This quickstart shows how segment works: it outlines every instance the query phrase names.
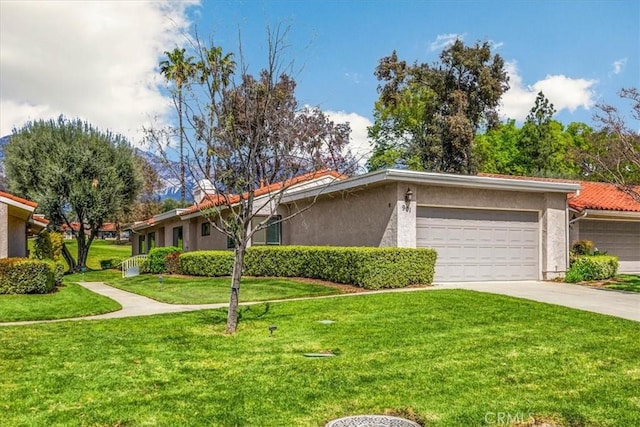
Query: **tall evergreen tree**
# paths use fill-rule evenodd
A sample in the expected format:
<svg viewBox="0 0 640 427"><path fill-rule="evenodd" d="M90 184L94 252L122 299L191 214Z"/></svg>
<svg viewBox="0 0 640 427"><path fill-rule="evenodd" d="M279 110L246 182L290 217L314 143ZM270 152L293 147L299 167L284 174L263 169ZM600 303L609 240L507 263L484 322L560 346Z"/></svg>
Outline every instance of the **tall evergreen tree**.
<svg viewBox="0 0 640 427"><path fill-rule="evenodd" d="M374 141L374 153L368 164L369 170L396 165L416 169L441 172L472 173L476 170L472 148L475 135L482 128L493 128L498 124L497 109L501 96L508 88L508 77L504 68L504 60L498 55L492 55L488 42L467 46L458 39L454 44L441 53L439 62L432 65L415 63L411 65L399 60L395 51L389 56L381 59L375 73L380 83L378 89L380 96L375 105L373 126L369 128L369 135Z"/></svg>

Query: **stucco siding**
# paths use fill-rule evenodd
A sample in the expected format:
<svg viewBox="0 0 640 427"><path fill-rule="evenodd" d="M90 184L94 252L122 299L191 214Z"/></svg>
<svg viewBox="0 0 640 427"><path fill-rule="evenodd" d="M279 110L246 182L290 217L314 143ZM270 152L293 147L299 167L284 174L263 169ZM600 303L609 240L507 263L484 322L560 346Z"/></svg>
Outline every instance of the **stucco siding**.
<svg viewBox="0 0 640 427"><path fill-rule="evenodd" d="M26 234L27 230L25 221L9 214L8 219L8 251L7 253L8 257L23 257L27 256L27 241Z"/></svg>
<svg viewBox="0 0 640 427"><path fill-rule="evenodd" d="M542 217L542 239L543 243L542 259L543 279L553 279L559 277L564 276L568 266L568 231L567 200L565 194L550 193L545 194L545 204Z"/></svg>
<svg viewBox="0 0 640 427"><path fill-rule="evenodd" d="M392 183L380 186L357 189L353 191L322 197L308 210L283 223L283 244L292 245L325 245L348 246L370 246L374 247L389 246L397 246L398 184ZM284 207L280 209L283 215L287 215L288 209Z"/></svg>
<svg viewBox="0 0 640 427"><path fill-rule="evenodd" d="M227 240L226 235L220 232L212 226L210 226L210 235L206 236L202 236L202 224L208 222L207 220L200 218L198 219L196 231L197 241L197 246L198 250L227 250Z"/></svg>
<svg viewBox="0 0 640 427"><path fill-rule="evenodd" d="M426 205L446 207L457 207L464 208L469 207L489 209L530 210L541 211L544 206L544 194L540 193L525 193L514 191L504 191L477 189L443 187L431 186L418 186L417 196L417 201L418 205Z"/></svg>

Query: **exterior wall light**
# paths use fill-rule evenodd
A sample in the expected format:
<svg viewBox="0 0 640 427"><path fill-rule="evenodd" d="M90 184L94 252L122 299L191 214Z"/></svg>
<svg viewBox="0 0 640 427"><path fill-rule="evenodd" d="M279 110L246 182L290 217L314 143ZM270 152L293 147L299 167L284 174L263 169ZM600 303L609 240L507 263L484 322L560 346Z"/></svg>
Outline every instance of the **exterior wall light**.
<svg viewBox="0 0 640 427"><path fill-rule="evenodd" d="M410 204L413 199L413 195L414 195L411 189L409 188L408 188L405 194L404 201L405 199L405 203L402 207L402 210L408 212L411 210Z"/></svg>
<svg viewBox="0 0 640 427"><path fill-rule="evenodd" d="M405 194L405 202L407 205L410 204L413 199L413 196L414 194L410 188L408 188Z"/></svg>

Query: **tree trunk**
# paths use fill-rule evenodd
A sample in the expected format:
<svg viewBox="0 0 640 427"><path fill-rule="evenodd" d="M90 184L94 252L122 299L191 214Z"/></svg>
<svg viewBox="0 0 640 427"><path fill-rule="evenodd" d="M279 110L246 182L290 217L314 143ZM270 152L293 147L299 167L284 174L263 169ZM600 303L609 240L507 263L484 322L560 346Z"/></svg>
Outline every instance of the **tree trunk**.
<svg viewBox="0 0 640 427"><path fill-rule="evenodd" d="M184 207L186 196L185 168L184 153L184 143L183 139L184 135L183 125L182 108L182 103L183 105L181 86L178 89L178 97L179 131L180 132L179 139L179 145L180 167L180 180L181 202L181 207Z"/></svg>
<svg viewBox="0 0 640 427"><path fill-rule="evenodd" d="M238 314L239 296L243 265L243 261L246 250L244 244L240 247L236 247L235 252L235 256L233 268L231 289L228 312L226 330L226 334L232 334L236 332L238 321Z"/></svg>
<svg viewBox="0 0 640 427"><path fill-rule="evenodd" d="M69 272L73 272L76 271L76 263L66 244L63 243L62 248L62 255L69 267Z"/></svg>

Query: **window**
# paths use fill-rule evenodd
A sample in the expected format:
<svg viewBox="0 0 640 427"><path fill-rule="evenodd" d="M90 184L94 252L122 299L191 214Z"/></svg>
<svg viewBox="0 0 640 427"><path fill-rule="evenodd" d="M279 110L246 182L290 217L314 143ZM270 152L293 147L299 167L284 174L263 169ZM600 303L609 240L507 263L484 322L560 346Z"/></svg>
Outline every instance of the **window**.
<svg viewBox="0 0 640 427"><path fill-rule="evenodd" d="M281 223L279 222L281 218L280 216L276 216L271 218L268 222L267 228L259 230L253 235L253 239L252 243L255 245L281 245ZM265 219L263 218L254 218L252 226L256 226Z"/></svg>
<svg viewBox="0 0 640 427"><path fill-rule="evenodd" d="M228 236L227 237L227 249L235 249L235 244L233 240Z"/></svg>
<svg viewBox="0 0 640 427"><path fill-rule="evenodd" d="M140 235L138 238L138 254L145 254L145 237L144 235Z"/></svg>
<svg viewBox="0 0 640 427"><path fill-rule="evenodd" d="M152 232L147 234L147 252L156 247L155 234L155 232Z"/></svg>
<svg viewBox="0 0 640 427"><path fill-rule="evenodd" d="M180 249L184 249L183 244L183 227L177 227L173 228L173 246L180 248Z"/></svg>
<svg viewBox="0 0 640 427"><path fill-rule="evenodd" d="M211 224L208 222L203 222L201 225L201 236L209 236L210 234L211 228Z"/></svg>

